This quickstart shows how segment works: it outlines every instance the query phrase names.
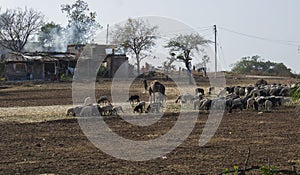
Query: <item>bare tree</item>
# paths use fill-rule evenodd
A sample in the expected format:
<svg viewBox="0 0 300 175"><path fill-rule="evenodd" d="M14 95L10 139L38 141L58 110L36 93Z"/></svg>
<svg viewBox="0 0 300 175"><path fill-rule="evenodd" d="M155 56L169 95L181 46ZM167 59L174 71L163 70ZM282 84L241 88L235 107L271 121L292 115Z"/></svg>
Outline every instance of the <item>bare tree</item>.
<svg viewBox="0 0 300 175"><path fill-rule="evenodd" d="M151 49L155 46L155 41L158 37L158 31L157 33L158 26L151 26L145 21L141 19L132 19L130 17L124 25L117 25L115 29L115 30L112 31L112 42L115 44L119 44L123 47L130 53L134 55L136 60L138 74L140 74L140 65L141 61L145 58L151 53Z"/></svg>
<svg viewBox="0 0 300 175"><path fill-rule="evenodd" d="M180 35L174 38L170 39L166 46L165 47L170 49L170 52L176 53L177 55L176 59L180 61L184 62L185 65L188 71L189 81L191 84L191 63L192 57L195 52L198 52L203 51L202 45L203 46L204 46L212 42L209 40L207 40L198 34L195 34L191 33L193 34Z"/></svg>
<svg viewBox="0 0 300 175"><path fill-rule="evenodd" d="M13 51L17 51L18 52L22 51L22 50L27 42L30 35L39 30L40 27L43 26L44 22L44 17L41 13L34 10L25 8L24 10L20 8L16 8L18 9L7 9L4 13L0 15L0 45Z"/></svg>
<svg viewBox="0 0 300 175"><path fill-rule="evenodd" d="M172 64L176 61L175 54L176 53L170 53L170 57L167 57L167 61L164 61L163 64L163 68L164 68L167 79L168 81L168 78L170 70L175 69L175 65Z"/></svg>
<svg viewBox="0 0 300 175"><path fill-rule="evenodd" d="M198 70L202 70L204 74L204 77L207 77L207 71L206 73L207 69L207 63L211 62L210 61L210 57L208 55L204 55L202 58L201 62L196 65L196 68L197 66Z"/></svg>

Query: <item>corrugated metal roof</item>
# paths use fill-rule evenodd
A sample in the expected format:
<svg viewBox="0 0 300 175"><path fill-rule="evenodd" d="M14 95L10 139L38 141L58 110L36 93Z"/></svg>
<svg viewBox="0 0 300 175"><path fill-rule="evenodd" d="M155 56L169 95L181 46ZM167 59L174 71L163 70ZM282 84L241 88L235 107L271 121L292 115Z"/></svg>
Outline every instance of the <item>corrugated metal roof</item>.
<svg viewBox="0 0 300 175"><path fill-rule="evenodd" d="M67 61L76 61L76 59L75 54L71 53L57 52L27 52L23 53L19 52L10 52L9 58L5 61L10 62L18 62L37 61L56 61L60 60Z"/></svg>

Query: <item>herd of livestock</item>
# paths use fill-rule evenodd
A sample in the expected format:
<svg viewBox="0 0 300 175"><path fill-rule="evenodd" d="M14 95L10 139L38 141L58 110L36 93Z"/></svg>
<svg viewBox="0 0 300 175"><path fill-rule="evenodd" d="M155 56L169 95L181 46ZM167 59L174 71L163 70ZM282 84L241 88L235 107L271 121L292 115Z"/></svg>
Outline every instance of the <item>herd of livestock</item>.
<svg viewBox="0 0 300 175"><path fill-rule="evenodd" d="M188 105L192 106L194 110L225 110L230 113L234 110L239 110L241 111L245 109L259 111L263 110L267 111L271 111L274 107L279 106L290 100L289 96L290 86L279 84L268 84L266 81L262 80L253 85L243 86L234 86L228 87L218 90L214 87L209 87L208 92L207 92L202 88L195 88L195 94L186 93L178 96L174 103L181 103L181 105ZM143 113L143 112L147 113L160 112L166 102L165 86L157 80L151 82L149 87L145 81L145 90L149 92L149 104L146 108L147 103L144 101L140 101L140 97L137 95L133 95L129 97L127 102L131 104L132 108L132 112ZM116 115L121 112L125 113L121 105L112 105L108 97L106 96L101 96L95 105L93 104L90 97L86 98L83 105L82 105L67 109L67 115L82 116L93 116L98 115L105 116Z"/></svg>

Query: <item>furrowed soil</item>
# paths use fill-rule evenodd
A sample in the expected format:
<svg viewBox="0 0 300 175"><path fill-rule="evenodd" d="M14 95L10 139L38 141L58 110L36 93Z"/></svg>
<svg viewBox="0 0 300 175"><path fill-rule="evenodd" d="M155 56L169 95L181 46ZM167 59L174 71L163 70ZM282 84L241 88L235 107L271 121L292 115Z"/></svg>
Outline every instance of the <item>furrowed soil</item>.
<svg viewBox="0 0 300 175"><path fill-rule="evenodd" d="M300 174L300 109L297 105L291 104L274 108L271 112L243 111L234 111L230 113L225 112L220 125L211 140L203 146L199 146L199 139L208 118L208 112L203 111L199 113L194 110L182 112L184 118L183 122L189 122L191 115L198 115L197 122L188 138L174 150L164 156L146 161L128 161L115 158L105 153L92 144L87 138L79 125L78 120L84 120L93 123L96 118L78 118L65 116L65 110L72 106L72 83L44 83L38 82L28 83L1 83L0 88L0 174L220 174L226 168L232 171L235 164L243 169L248 158L246 174L263 174L257 169L263 165L274 165L279 174ZM104 120L112 131L125 138L135 140L149 140L157 138L167 133L175 124L178 118L178 111L169 109L158 122L146 127L139 127L131 125L118 116L104 116ZM111 81L103 81L97 83L95 87L96 99L103 95L110 96ZM257 79L241 77L237 78L230 77L226 79L227 85L248 84L254 84ZM136 94L141 96L142 100L148 100L148 93L143 93L143 86L140 80L131 85L130 94ZM163 81L167 88L166 93L170 102L175 106L172 102L179 93L174 83ZM281 79L266 79L270 83L289 83L293 80ZM196 83L201 87L209 87L208 79ZM140 114L128 113L128 117L133 117Z"/></svg>

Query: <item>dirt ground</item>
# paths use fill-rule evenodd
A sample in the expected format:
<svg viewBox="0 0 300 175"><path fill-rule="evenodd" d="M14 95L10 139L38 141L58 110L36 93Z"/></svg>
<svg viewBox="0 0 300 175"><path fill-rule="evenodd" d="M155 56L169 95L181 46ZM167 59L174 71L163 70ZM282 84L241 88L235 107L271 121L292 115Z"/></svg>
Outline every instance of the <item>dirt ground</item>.
<svg viewBox="0 0 300 175"><path fill-rule="evenodd" d="M245 161L248 157L247 169L246 174L261 174L257 167L269 164L275 166L279 174L300 174L300 108L294 104L275 108L271 113L264 112L260 113L252 111L235 111L230 114L225 112L218 130L210 141L204 146L200 147L198 141L208 117L206 112L197 113L196 111L184 112L186 123L191 115L198 115L197 123L188 138L177 148L165 156L151 160L138 162L121 160L106 154L92 144L83 133L76 118L64 116L65 110L72 105L72 83L43 83L39 82L31 83L1 83L0 88L0 170L0 174L220 174L226 168L233 170L234 165L244 168ZM104 117L105 121L115 133L133 140L149 140L165 134L177 121L178 113L170 111L165 113L158 123L145 127L139 127L131 125L117 116L109 117ZM96 96L109 95L111 82L106 80L96 83ZM227 77L226 81L228 85L243 84L253 84L258 79L241 77ZM130 94L139 94L143 100L148 100L148 93L143 93L143 87L140 79L131 86ZM168 100L174 100L178 94L176 87L173 82L163 82L167 87ZM297 80L285 79L266 79L270 83L289 83ZM196 84L202 87L209 87L208 79L202 79ZM94 118L87 118L88 122L93 122Z"/></svg>

